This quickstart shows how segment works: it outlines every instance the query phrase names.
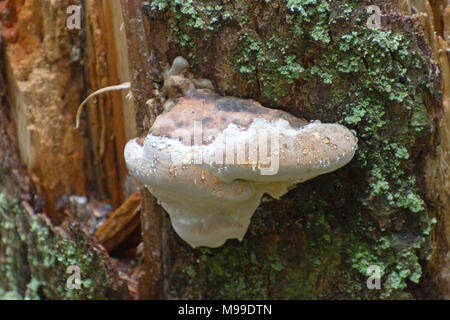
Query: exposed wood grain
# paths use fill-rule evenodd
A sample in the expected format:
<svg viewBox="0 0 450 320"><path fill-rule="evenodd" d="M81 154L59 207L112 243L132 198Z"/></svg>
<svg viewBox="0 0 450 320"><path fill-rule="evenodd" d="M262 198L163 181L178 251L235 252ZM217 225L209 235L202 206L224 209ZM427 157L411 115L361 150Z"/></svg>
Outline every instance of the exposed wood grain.
<svg viewBox="0 0 450 320"><path fill-rule="evenodd" d="M92 143L93 157L97 190L102 197L111 199L112 203L117 207L124 201L124 181L127 174L123 157L123 151L126 141L124 122L122 92L113 92L101 96L94 101L98 103L91 102L88 111L89 116L87 125ZM86 71L88 76L89 93L107 86L118 84L124 80L119 77L120 64L117 43L121 37L116 33L120 33L119 27L113 25L119 21L111 19L112 13L111 7L103 1L88 0L85 5L86 15L87 50L86 54L88 63Z"/></svg>
<svg viewBox="0 0 450 320"><path fill-rule="evenodd" d="M139 193L135 193L124 202L97 230L95 233L96 238L101 242L108 252L112 252L123 243L123 241L137 229L140 225L139 208L141 198Z"/></svg>

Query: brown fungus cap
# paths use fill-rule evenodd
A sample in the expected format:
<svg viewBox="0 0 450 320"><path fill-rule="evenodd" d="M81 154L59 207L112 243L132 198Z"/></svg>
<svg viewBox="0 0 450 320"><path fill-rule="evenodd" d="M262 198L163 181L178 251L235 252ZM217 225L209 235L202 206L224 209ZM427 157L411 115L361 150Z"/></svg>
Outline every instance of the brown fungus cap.
<svg viewBox="0 0 450 320"><path fill-rule="evenodd" d="M339 124L310 123L279 110L269 109L252 100L218 96L207 90L197 90L193 89L177 100L171 110L159 116L142 143L135 140L130 141L125 148L125 159L131 174L145 184L169 214L175 231L193 247L204 246L219 247L228 239L236 238L240 240L244 237L252 216L260 202L262 195L266 193L276 198L280 197L296 184L337 169L347 164L353 157L357 148L357 139L351 131Z"/></svg>

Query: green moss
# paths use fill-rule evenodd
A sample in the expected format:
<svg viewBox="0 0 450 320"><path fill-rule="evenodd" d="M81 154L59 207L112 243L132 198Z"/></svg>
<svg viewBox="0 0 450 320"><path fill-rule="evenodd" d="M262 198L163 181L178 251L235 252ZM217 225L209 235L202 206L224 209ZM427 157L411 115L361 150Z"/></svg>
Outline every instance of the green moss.
<svg viewBox="0 0 450 320"><path fill-rule="evenodd" d="M224 299L254 299L258 298L267 299L267 294L266 283L259 276L262 268L269 267L257 261L251 249L255 245L246 241L240 243L234 241L222 249L214 250L204 248L200 250L201 254L200 261L200 268L207 276L207 281L212 284L213 283L219 284L212 291L207 293L207 298L220 297Z"/></svg>
<svg viewBox="0 0 450 320"><path fill-rule="evenodd" d="M104 264L101 252L91 251L81 230L72 232L72 239L68 238L64 232L54 231L42 215L31 216L21 208L17 200L9 200L4 192L0 192L0 251L4 258L0 266L0 289L6 292L4 298L11 296L27 299L106 299L114 296L114 292L119 288L113 288L112 274ZM82 288L78 290L71 290L66 287L67 278L71 275L66 272L68 267L73 265L80 267Z"/></svg>
<svg viewBox="0 0 450 320"><path fill-rule="evenodd" d="M232 15L229 10L231 3L225 4L222 1L216 0L205 2L199 2L192 0L160 0L151 2L151 9L161 12L169 9L173 18L170 26L173 32L174 41L188 52L188 56L193 64L197 65L204 62L202 58L201 50L205 48L205 43L210 40L211 34L220 29L231 20Z"/></svg>
<svg viewBox="0 0 450 320"><path fill-rule="evenodd" d="M424 100L428 87L427 65L418 48L413 45L410 37L403 34L395 34L390 31L371 31L364 28L354 28L339 37L334 45L324 49L321 56L310 69L310 76L319 76L318 80L326 84L334 84L330 91L330 106L338 106L343 117L336 120L355 129L360 139L360 148L355 165L367 169L366 184L359 184L358 189L365 186L365 190L361 195L361 190L353 190L362 196L361 205L350 217L351 232L353 236L348 239L349 247L346 251L348 261L354 269L364 275L368 265L374 264L380 266L384 274L384 287L379 297L391 297L408 286L406 279L416 283L421 277L421 269L418 252L429 253L430 245L427 231L432 222L427 215L424 202L418 191L416 180L416 172L409 167L408 160L417 141L427 135L430 125ZM359 218L364 212L373 218L375 226L358 223ZM394 230L393 223L405 220L401 235ZM371 229L378 233L371 242L366 233ZM322 111L326 119L329 111L328 107ZM347 10L343 13L348 17L353 11ZM307 79L313 83L318 81L312 77ZM396 249L397 245L404 248Z"/></svg>
<svg viewBox="0 0 450 320"><path fill-rule="evenodd" d="M394 34L388 31L372 31L362 30L358 32L354 31L341 37L344 44L338 51L329 52L327 59L329 68L344 55L349 62L349 55L363 56L365 66L358 64L356 76L350 90L352 101L351 105L341 107L345 116L341 122L356 128L363 143L358 155L360 166L368 168L366 194L363 205L378 222L381 233L369 248L360 245L365 238L355 242L357 247L351 246L348 253L353 267L363 274L369 261L385 269L384 289L380 297L388 297L407 287L407 280L417 283L422 274L417 252L429 250L429 239L426 231L431 223L425 210L425 205L418 191L415 172L407 167L411 149L430 124L427 114L424 99L427 89L427 67L419 52L414 53L409 38L401 34ZM392 229L391 222L405 219L411 224L402 228L407 235L400 235ZM346 73L336 69L335 75L341 83ZM401 242L405 248L397 250L392 247ZM420 120L413 120L412 115L420 115ZM395 128L397 132L390 132L390 128ZM335 101L341 104L345 101ZM415 217L411 214L421 215Z"/></svg>
<svg viewBox="0 0 450 320"><path fill-rule="evenodd" d="M17 292L13 291L4 292L0 287L0 300L20 300L23 298Z"/></svg>
<svg viewBox="0 0 450 320"><path fill-rule="evenodd" d="M273 37L263 41L254 33L248 33L242 34L242 39L234 51L232 56L236 70L240 72L250 85L261 85L262 89L264 95L274 101L278 101L278 99L288 94L293 82L299 79L304 70L296 55L290 54L285 43L285 39Z"/></svg>

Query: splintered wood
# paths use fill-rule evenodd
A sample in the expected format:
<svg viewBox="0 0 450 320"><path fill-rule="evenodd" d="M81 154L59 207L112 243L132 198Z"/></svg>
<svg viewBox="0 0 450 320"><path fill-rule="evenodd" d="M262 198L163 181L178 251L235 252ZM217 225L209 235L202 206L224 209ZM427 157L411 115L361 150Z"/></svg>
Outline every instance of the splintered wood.
<svg viewBox="0 0 450 320"><path fill-rule="evenodd" d="M96 238L101 242L108 252L112 252L120 246L140 225L140 218L139 214L140 210L140 202L141 198L139 192L137 192L130 197L108 218L104 224L99 227L95 233Z"/></svg>

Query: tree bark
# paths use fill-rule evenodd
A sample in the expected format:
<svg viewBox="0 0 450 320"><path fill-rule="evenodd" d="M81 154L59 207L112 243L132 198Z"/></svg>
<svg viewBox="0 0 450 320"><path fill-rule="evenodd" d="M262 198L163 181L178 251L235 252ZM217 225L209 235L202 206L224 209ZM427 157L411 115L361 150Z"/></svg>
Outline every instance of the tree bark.
<svg viewBox="0 0 450 320"><path fill-rule="evenodd" d="M279 201L265 201L258 210L243 242L229 241L219 249L192 249L180 240L171 229L164 229L158 218L142 216L142 222L155 223L143 233L144 243L154 243L154 233L169 240L158 242L158 250L166 257L159 263L159 277L164 276L164 284L153 297L176 298L399 298L419 296L425 291L429 297L446 296L445 290L438 291L434 276L428 277L432 250L430 232L434 216L438 216L438 225L445 223L436 210L442 212L447 210L441 201L426 197L426 191L436 188L447 194L444 184L430 186L423 171L438 167L432 160L449 155L436 153L443 126L438 124L442 113L440 90L441 75L434 54L425 40L430 33L430 18L443 19L438 8L424 19L418 12L413 18L397 13L402 10L410 14L414 6L405 2L377 2L382 11L382 28L372 32L365 27L368 19L364 3L356 5L350 1L316 2L308 5L300 1L244 2L195 1L187 3L173 1L155 1L148 3L123 0L129 51L150 59L152 66L132 62L130 73L136 77L133 83L145 97L139 99L140 121L147 113L143 102L152 97L152 90L161 88L161 69L179 55L189 59L194 77L211 79L220 94L254 99L270 107L282 109L300 117L345 123L360 134L359 156L348 166L337 172L300 185ZM382 290L366 290L367 268L376 264L382 271ZM142 79L149 79L155 86L146 92L142 92ZM403 67L409 81L399 75ZM434 9L444 4L435 2ZM380 183L389 186L380 190ZM402 58L401 50L409 53Z"/></svg>
<svg viewBox="0 0 450 320"><path fill-rule="evenodd" d="M1 0L2 25L0 143L0 298L124 298L159 299L357 299L450 298L450 213L449 209L450 81L448 45L450 30L450 10L446 1L362 1L342 0L332 1L274 0L270 1L82 0L82 29L66 29L67 7L78 1ZM137 136L144 136L162 110L162 106L148 102L162 90L164 68L180 55L189 60L192 75L211 80L219 94L253 99L268 107L284 110L304 119L338 122L358 132L359 150L349 166L298 185L279 201L265 196L243 241L231 240L218 249L193 249L174 233L167 215L147 189L133 181L126 171L122 152L126 141ZM131 81L131 93L107 93L91 103L83 117L81 132L73 130L76 107L86 95L100 88ZM89 218L94 226L81 219L81 214L67 202L75 196L84 197L91 208L112 206L109 214ZM135 192L141 193L140 222L142 254L131 254L138 267L131 266L128 252L135 247L137 205ZM68 290L66 269L73 264L81 268L82 290ZM373 30L367 27L367 5L378 5L382 24ZM381 290L368 290L369 266L378 266L381 273ZM118 221L126 221L124 230L115 230ZM94 228L103 245L93 235Z"/></svg>

